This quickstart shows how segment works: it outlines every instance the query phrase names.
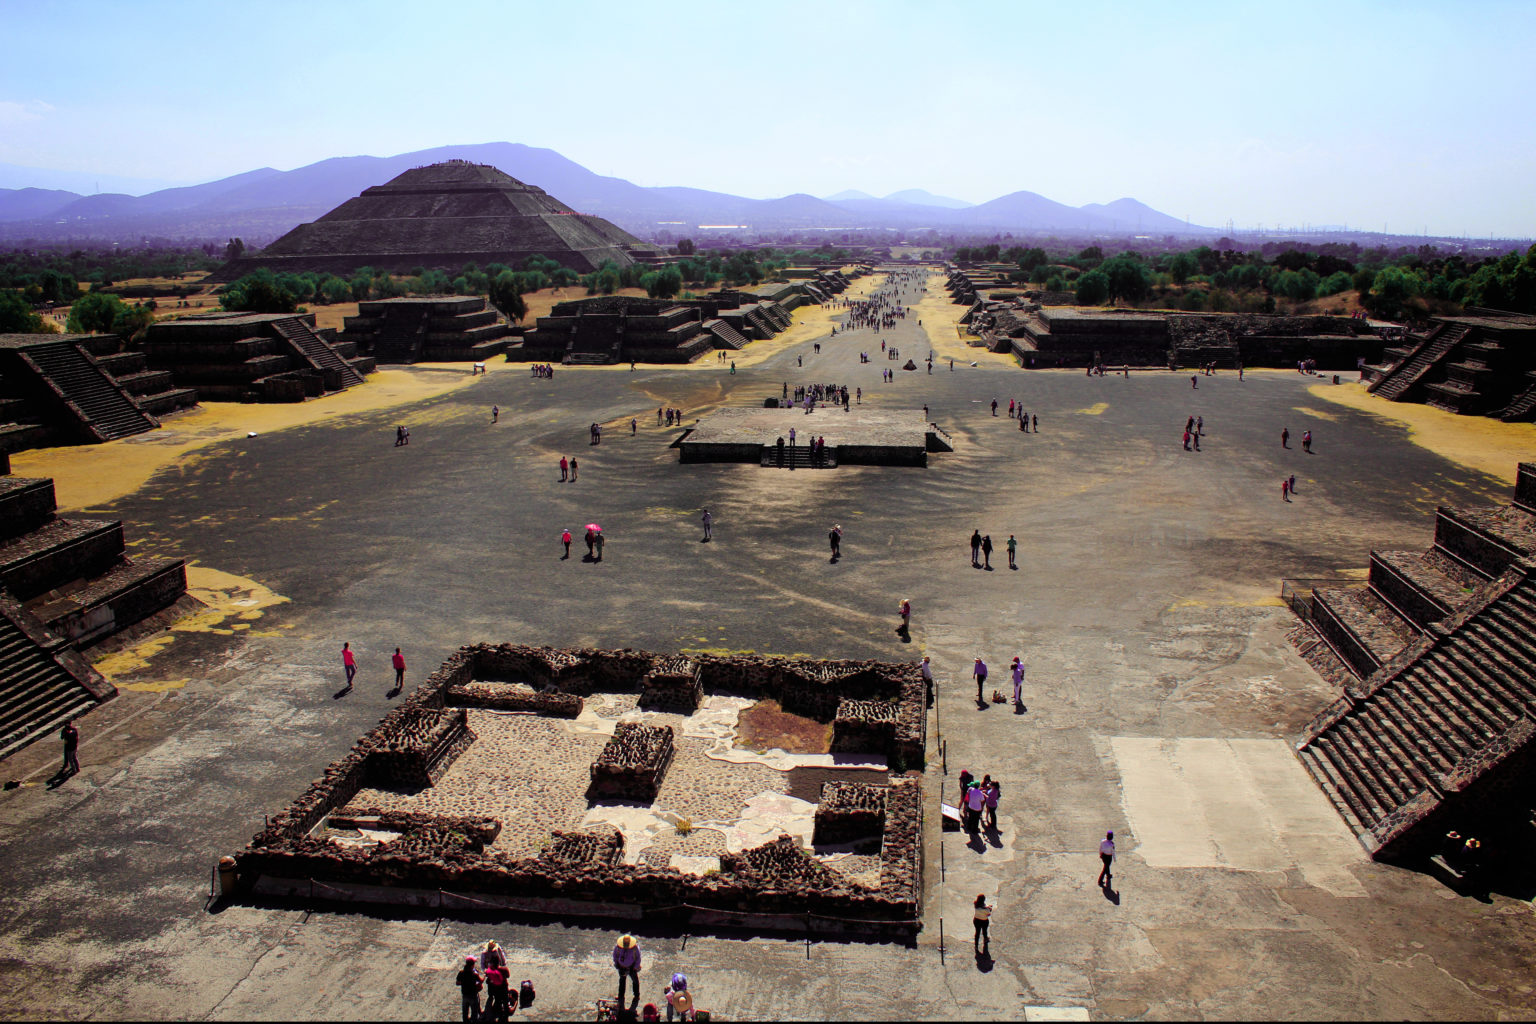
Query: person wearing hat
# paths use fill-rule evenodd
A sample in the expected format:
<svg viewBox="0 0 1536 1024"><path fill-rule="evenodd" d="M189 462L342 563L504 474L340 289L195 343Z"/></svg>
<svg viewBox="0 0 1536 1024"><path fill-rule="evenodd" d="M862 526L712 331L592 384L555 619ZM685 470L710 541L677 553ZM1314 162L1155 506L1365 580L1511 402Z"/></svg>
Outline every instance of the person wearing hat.
<svg viewBox="0 0 1536 1024"><path fill-rule="evenodd" d="M464 964L456 977L456 983L461 990L462 1000L462 1021L467 1022L479 1021L481 1012L480 993L483 984L474 955L466 955Z"/></svg>
<svg viewBox="0 0 1536 1024"><path fill-rule="evenodd" d="M1114 835L1113 831L1108 831L1105 838L1099 845L1099 853L1103 867L1096 883L1101 887L1108 887L1112 882L1111 868L1115 853Z"/></svg>
<svg viewBox="0 0 1536 1024"><path fill-rule="evenodd" d="M633 982L633 995L631 1006L637 1005L640 995L638 976L642 965L641 951L634 936L626 934L621 936L613 951L612 958L614 966L619 975L619 985L617 1002L623 1006L627 981Z"/></svg>
<svg viewBox="0 0 1536 1024"><path fill-rule="evenodd" d="M686 976L675 972L665 993L667 1005L667 1018L670 1023L675 1018L689 1020L693 1011L693 1001L688 989L688 982Z"/></svg>

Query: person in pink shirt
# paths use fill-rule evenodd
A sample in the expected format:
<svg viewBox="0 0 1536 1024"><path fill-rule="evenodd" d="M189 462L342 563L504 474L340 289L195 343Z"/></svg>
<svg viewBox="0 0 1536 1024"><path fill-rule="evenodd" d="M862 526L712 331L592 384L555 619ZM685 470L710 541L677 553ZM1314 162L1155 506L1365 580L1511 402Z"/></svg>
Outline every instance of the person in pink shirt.
<svg viewBox="0 0 1536 1024"><path fill-rule="evenodd" d="M568 560L570 556L570 546L572 542L572 536L569 530L567 529L562 532L560 540L564 548L564 553L561 560Z"/></svg>
<svg viewBox="0 0 1536 1024"><path fill-rule="evenodd" d="M568 480L569 462L567 458L562 456L559 462L560 471L561 473L560 479L563 483Z"/></svg>
<svg viewBox="0 0 1536 1024"><path fill-rule="evenodd" d="M395 683L395 690L403 689L403 679L406 667L406 663L400 648L397 647L391 659L396 674Z"/></svg>
<svg viewBox="0 0 1536 1024"><path fill-rule="evenodd" d="M344 642L342 654L342 658L346 677L346 689L350 690L353 686L353 682L356 672L354 653L351 651L349 642Z"/></svg>

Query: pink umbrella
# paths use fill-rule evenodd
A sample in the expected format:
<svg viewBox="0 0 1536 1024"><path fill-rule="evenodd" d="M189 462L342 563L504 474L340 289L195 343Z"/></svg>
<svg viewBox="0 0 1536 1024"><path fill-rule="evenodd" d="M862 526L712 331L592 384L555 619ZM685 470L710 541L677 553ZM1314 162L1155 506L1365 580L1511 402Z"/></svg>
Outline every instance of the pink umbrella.
<svg viewBox="0 0 1536 1024"><path fill-rule="evenodd" d="M595 523L590 523L585 526L586 531L599 532L602 530L601 526Z"/></svg>

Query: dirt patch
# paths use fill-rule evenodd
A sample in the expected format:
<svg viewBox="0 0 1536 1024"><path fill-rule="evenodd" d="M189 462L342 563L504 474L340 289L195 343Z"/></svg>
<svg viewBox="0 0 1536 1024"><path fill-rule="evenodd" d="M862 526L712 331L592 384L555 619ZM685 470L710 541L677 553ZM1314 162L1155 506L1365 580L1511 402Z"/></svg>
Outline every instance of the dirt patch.
<svg viewBox="0 0 1536 1024"><path fill-rule="evenodd" d="M885 784L888 780L887 772L876 769L867 769L824 767L796 767L788 772L786 791L789 796L815 803L820 801L822 787L825 782L853 782L873 784Z"/></svg>
<svg viewBox="0 0 1536 1024"><path fill-rule="evenodd" d="M763 700L745 709L740 713L737 724L738 744L746 749L764 751L775 748L794 754L814 754L830 752L833 725L783 711L777 701Z"/></svg>

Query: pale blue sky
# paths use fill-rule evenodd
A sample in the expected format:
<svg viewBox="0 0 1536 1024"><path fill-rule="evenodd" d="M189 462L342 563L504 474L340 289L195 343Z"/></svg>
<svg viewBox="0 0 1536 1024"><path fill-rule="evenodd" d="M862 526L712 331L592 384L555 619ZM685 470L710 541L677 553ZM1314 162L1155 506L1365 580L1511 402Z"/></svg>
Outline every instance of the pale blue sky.
<svg viewBox="0 0 1536 1024"><path fill-rule="evenodd" d="M877 195L914 187L978 202L1024 188L1073 205L1133 196L1164 212L1209 225L1340 224L1393 231L1536 237L1536 2L1043 3L865 2L798 3L421 2L0 2L6 58L0 65L0 163L192 183L268 165L285 170L331 156L397 153L447 144L510 140L554 149L595 171L650 185L688 185L758 197L861 189Z"/></svg>

